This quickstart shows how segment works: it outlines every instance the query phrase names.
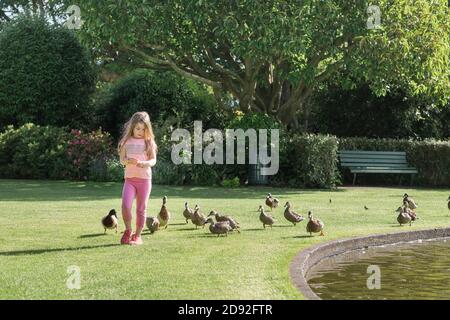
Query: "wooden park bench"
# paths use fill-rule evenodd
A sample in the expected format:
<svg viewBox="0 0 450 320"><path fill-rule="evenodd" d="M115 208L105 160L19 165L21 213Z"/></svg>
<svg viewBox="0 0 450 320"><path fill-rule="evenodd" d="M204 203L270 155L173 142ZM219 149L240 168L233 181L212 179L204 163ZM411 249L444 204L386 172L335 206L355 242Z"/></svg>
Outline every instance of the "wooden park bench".
<svg viewBox="0 0 450 320"><path fill-rule="evenodd" d="M417 169L409 165L407 161L405 152L395 152L373 151L339 151L340 162L342 167L348 167L353 175L353 186L356 181L356 177L358 173L383 173L406 174L411 174L411 183L412 185L414 174L418 173Z"/></svg>

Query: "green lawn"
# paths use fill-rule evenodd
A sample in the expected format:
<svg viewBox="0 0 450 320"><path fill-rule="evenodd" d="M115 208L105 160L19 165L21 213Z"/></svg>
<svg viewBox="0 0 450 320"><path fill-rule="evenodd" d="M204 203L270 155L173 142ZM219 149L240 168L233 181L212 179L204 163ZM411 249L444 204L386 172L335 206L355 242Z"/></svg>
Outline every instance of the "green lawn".
<svg viewBox="0 0 450 320"><path fill-rule="evenodd" d="M149 203L148 214L153 215L159 211L162 195L168 195L168 206L173 218L168 228L153 235L145 234L143 247L119 246L120 235L110 231L104 236L100 220L112 207L120 213L122 183L16 180L0 180L0 299L270 299L303 299L290 282L288 264L298 251L319 242L356 235L414 230L421 228L450 226L450 213L447 207L448 189L357 188L341 188L335 191L256 188L229 189L206 187L171 187L155 185ZM257 211L269 191L283 203L288 199L293 205L294 209L304 214L310 209L325 222L326 237L307 237L304 221L294 227L284 220L282 208L277 208L274 214L278 221L272 230L262 228ZM185 225L182 215L183 205L186 200L193 206L198 203L205 213L213 209L235 216L242 225L242 233L219 238L210 235L207 228L194 230L192 224ZM398 227L394 210L401 204L403 192L408 192L419 204L418 213L421 219L413 226ZM80 266L81 274L81 290L69 290L66 285L67 268L72 265ZM124 228L120 222L120 232ZM370 209L364 210L364 204Z"/></svg>

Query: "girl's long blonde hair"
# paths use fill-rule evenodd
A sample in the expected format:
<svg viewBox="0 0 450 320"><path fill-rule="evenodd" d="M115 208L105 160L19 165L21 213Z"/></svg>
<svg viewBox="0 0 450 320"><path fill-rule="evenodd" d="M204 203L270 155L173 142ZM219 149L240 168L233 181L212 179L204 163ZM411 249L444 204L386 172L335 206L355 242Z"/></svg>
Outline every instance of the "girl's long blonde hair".
<svg viewBox="0 0 450 320"><path fill-rule="evenodd" d="M121 138L118 144L118 152L120 153L121 149L124 145L127 140L132 136L134 129L138 123L143 123L145 128L144 132L144 136L146 147L146 152L148 157L151 157L153 150L156 154L157 146L155 140L155 138L149 116L147 112L137 112L132 115L132 117L124 124Z"/></svg>

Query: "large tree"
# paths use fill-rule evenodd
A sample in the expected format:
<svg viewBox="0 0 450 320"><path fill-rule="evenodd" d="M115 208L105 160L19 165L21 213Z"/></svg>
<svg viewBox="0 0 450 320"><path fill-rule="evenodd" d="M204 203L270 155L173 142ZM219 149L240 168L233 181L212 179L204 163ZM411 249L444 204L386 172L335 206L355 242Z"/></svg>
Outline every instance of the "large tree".
<svg viewBox="0 0 450 320"><path fill-rule="evenodd" d="M3 23L8 22L12 20L22 14L39 15L43 16L55 23L57 23L62 19L66 19L64 18L68 15L65 13L66 7L63 0L0 0L0 28Z"/></svg>
<svg viewBox="0 0 450 320"><path fill-rule="evenodd" d="M442 103L450 97L449 74L450 70L449 11L446 0L380 0L369 3L361 0L268 0L132 0L128 1L106 0L78 0L84 25L79 33L103 60L107 57L112 60L130 62L153 69L168 69L211 86L219 102L224 93L231 93L239 102L239 106L243 112L259 111L272 115L291 127L298 127L297 114L305 108L313 91L326 80L344 73L350 76L338 79L343 86L350 87L361 80L367 81L375 92L381 95L400 87L410 95L424 95Z"/></svg>

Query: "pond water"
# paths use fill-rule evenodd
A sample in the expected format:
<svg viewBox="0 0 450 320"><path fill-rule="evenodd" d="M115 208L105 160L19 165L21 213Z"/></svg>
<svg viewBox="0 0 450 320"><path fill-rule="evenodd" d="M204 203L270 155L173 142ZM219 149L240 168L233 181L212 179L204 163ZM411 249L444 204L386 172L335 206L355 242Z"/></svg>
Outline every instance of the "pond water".
<svg viewBox="0 0 450 320"><path fill-rule="evenodd" d="M312 290L322 299L362 299L366 300L399 299L450 299L450 238L445 239L409 242L357 250L338 255L324 259L310 269L307 275L307 280Z"/></svg>

